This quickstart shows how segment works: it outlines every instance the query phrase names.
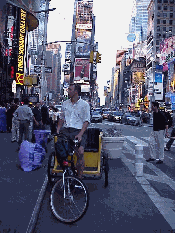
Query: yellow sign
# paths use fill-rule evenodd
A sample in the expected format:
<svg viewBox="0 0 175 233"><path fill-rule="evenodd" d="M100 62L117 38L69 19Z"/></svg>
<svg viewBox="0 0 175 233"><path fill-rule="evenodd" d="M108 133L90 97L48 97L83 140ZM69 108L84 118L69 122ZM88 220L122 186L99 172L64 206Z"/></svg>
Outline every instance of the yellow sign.
<svg viewBox="0 0 175 233"><path fill-rule="evenodd" d="M24 63L25 47L25 41L26 25L26 11L25 11L22 9L20 9L20 19L19 36L19 42L18 59L18 67L16 77L16 84L18 84L23 85L24 77Z"/></svg>
<svg viewBox="0 0 175 233"><path fill-rule="evenodd" d="M33 82L32 76L26 76L28 77L24 77L24 83L22 83L26 86L32 86Z"/></svg>

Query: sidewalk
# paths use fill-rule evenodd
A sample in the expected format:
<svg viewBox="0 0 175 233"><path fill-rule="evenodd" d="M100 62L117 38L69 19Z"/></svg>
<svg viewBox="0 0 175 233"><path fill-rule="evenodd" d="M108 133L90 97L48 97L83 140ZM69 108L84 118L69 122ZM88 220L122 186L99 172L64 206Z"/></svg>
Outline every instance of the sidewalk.
<svg viewBox="0 0 175 233"><path fill-rule="evenodd" d="M47 181L46 176L47 160L48 154L46 154L46 158L43 163L43 167L37 170L29 172L25 172L20 169L19 164L18 153L14 151L18 148L17 143L11 143L11 134L1 133L0 136L0 146L1 150L0 163L0 179L1 187L0 204L1 208L0 215L0 232L6 232L5 230L11 229L7 232L13 232L24 233L26 232L34 210L37 211L36 205L40 200L44 192L43 183Z"/></svg>

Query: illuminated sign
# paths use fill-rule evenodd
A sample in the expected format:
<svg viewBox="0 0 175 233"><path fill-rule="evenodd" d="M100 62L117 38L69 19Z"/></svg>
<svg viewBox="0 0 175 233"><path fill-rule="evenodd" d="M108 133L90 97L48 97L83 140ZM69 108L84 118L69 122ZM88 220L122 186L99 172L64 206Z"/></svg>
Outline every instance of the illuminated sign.
<svg viewBox="0 0 175 233"><path fill-rule="evenodd" d="M24 79L24 63L25 47L25 41L26 25L26 11L25 11L22 9L20 9L20 20L19 37L19 43L18 60L18 66L16 76L16 84L18 84L23 85Z"/></svg>
<svg viewBox="0 0 175 233"><path fill-rule="evenodd" d="M83 80L85 81L89 81L90 77L90 66L89 59L77 58L75 60L75 69L74 73L75 75L74 79L75 81L79 81Z"/></svg>

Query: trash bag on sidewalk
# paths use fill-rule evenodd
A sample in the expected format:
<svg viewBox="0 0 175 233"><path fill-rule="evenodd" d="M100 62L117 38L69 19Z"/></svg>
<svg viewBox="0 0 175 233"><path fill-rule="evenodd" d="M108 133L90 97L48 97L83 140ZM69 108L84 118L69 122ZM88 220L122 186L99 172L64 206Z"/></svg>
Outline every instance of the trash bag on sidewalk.
<svg viewBox="0 0 175 233"><path fill-rule="evenodd" d="M45 157L45 150L42 146L37 143L32 143L25 140L25 141L22 142L19 153L19 159L21 166L21 168L25 171L31 171L42 166L42 163Z"/></svg>

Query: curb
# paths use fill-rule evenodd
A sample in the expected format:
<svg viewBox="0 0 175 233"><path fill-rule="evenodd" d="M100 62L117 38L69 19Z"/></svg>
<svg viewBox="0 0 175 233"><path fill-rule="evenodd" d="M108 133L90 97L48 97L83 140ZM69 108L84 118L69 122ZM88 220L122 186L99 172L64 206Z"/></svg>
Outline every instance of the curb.
<svg viewBox="0 0 175 233"><path fill-rule="evenodd" d="M46 189L48 182L48 177L46 174L44 182L41 188L37 201L32 214L29 224L27 228L27 229L26 233L32 233L34 229L36 223L40 208L41 203L44 197Z"/></svg>

